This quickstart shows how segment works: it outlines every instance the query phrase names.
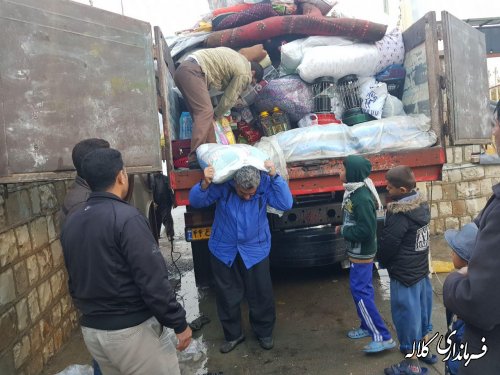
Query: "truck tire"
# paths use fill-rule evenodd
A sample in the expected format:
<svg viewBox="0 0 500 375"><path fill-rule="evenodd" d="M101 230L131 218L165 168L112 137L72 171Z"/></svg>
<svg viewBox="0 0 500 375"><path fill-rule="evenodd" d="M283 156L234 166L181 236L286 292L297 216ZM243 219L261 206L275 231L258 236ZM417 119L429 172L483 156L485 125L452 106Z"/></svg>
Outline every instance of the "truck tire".
<svg viewBox="0 0 500 375"><path fill-rule="evenodd" d="M193 261L193 266L195 277L196 284L200 287L207 287L213 285L213 277L210 262L210 255L208 247L208 241L192 241L191 245Z"/></svg>

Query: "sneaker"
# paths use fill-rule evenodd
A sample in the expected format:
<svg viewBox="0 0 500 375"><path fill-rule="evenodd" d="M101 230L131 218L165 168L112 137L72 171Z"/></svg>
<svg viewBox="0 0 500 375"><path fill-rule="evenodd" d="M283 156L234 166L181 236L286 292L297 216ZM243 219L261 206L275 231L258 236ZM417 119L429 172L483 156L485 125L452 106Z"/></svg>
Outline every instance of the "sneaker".
<svg viewBox="0 0 500 375"><path fill-rule="evenodd" d="M220 352L223 353L227 353L231 351L239 344L245 340L245 336L242 334L240 337L234 340L230 341L224 341L222 345L220 347Z"/></svg>
<svg viewBox="0 0 500 375"><path fill-rule="evenodd" d="M380 341L373 341L371 342L363 348L363 351L367 353L376 353L394 348L396 346L396 342L392 339L388 339L390 340Z"/></svg>
<svg viewBox="0 0 500 375"><path fill-rule="evenodd" d="M272 337L265 337L263 338L258 338L259 345L264 349L267 350L271 350L274 346L274 342Z"/></svg>
<svg viewBox="0 0 500 375"><path fill-rule="evenodd" d="M354 329L350 330L347 334L348 337L352 339L359 339L371 336L369 331L361 328L357 328L359 329Z"/></svg>

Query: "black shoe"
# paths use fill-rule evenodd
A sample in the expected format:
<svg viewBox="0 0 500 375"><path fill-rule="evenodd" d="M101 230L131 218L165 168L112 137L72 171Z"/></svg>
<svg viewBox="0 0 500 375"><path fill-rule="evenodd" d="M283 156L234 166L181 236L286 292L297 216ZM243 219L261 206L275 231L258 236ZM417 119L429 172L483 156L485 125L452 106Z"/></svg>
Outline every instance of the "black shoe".
<svg viewBox="0 0 500 375"><path fill-rule="evenodd" d="M197 162L199 161L192 161L188 162L188 167L190 170L197 169L201 169L201 167L199 163Z"/></svg>
<svg viewBox="0 0 500 375"><path fill-rule="evenodd" d="M274 342L272 337L265 337L263 338L258 338L259 345L264 349L267 350L271 350L274 346Z"/></svg>
<svg viewBox="0 0 500 375"><path fill-rule="evenodd" d="M232 341L224 341L222 345L220 347L220 352L223 353L227 353L231 351L239 344L245 340L245 336L242 334L240 337Z"/></svg>

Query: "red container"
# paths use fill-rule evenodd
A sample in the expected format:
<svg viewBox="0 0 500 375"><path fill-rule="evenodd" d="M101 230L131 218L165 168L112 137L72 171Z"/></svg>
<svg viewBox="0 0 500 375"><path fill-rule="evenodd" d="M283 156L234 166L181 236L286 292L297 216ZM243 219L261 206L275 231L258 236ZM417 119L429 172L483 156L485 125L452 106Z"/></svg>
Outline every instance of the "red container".
<svg viewBox="0 0 500 375"><path fill-rule="evenodd" d="M333 123L338 124L340 123L340 121L336 119L335 115L332 113L316 113L318 124L318 125L322 125L333 124Z"/></svg>
<svg viewBox="0 0 500 375"><path fill-rule="evenodd" d="M173 140L172 143L172 152L173 158L174 160L179 159L185 157L187 157L190 152L191 148L191 140L189 139L184 139L182 140Z"/></svg>

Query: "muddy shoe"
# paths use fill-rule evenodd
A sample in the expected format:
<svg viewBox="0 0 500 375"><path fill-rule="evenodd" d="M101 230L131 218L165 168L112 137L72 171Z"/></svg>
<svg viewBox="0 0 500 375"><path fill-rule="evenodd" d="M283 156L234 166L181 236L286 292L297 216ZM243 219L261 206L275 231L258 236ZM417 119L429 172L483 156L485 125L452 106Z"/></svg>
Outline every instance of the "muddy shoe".
<svg viewBox="0 0 500 375"><path fill-rule="evenodd" d="M202 315L194 320L190 323L189 324L190 328L194 331L196 331L200 330L203 326L204 325L210 323L210 320L206 315L202 314Z"/></svg>
<svg viewBox="0 0 500 375"><path fill-rule="evenodd" d="M264 349L267 350L271 350L274 346L274 342L272 337L265 337L263 338L258 338L259 345Z"/></svg>
<svg viewBox="0 0 500 375"><path fill-rule="evenodd" d="M223 353L227 353L231 351L239 344L245 340L245 336L242 334L240 337L232 341L224 341L222 345L220 347L220 352Z"/></svg>

